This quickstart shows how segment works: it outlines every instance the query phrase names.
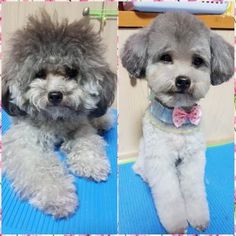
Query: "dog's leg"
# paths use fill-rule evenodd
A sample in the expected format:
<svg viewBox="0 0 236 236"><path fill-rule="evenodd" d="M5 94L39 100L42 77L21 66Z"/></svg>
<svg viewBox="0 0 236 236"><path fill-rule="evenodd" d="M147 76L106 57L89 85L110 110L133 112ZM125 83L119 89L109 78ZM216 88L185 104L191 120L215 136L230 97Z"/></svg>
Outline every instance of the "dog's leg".
<svg viewBox="0 0 236 236"><path fill-rule="evenodd" d="M67 162L71 171L77 175L93 179L98 182L107 180L110 169L110 165L105 152L105 142L102 137L96 134L96 130L88 123L83 125L76 133L74 139L66 142L62 145L62 149L67 153L67 158L68 158Z"/></svg>
<svg viewBox="0 0 236 236"><path fill-rule="evenodd" d="M197 151L197 152L189 154L188 158L184 159L182 165L181 163L179 167L180 175L180 179L181 189L184 196L187 214L187 218L190 224L195 228L201 231L208 227L209 221L209 214L208 205L206 197L205 187L204 180L205 160L205 156L204 151Z"/></svg>
<svg viewBox="0 0 236 236"><path fill-rule="evenodd" d="M37 129L24 125L19 124L12 127L3 137L3 163L4 171L11 180L14 188L20 195L24 199L28 199L30 203L47 213L52 215L57 218L66 217L75 211L77 204L77 198L72 176L65 172L64 168L53 154L53 152L44 152L38 141L38 134Z"/></svg>
<svg viewBox="0 0 236 236"><path fill-rule="evenodd" d="M184 233L188 225L184 200L181 191L176 166L176 161L178 157L178 153L175 142L177 137L174 135L160 130L151 124L149 119L145 115L143 122L144 151L143 169L148 183L150 187L155 205L162 224L169 233Z"/></svg>
<svg viewBox="0 0 236 236"><path fill-rule="evenodd" d="M134 165L133 166L133 170L134 170L136 174L140 175L145 182L147 182L147 180L145 176L145 173L143 169L144 168L144 164L145 158L144 160L145 152L145 147L143 138L141 138L139 148L139 155Z"/></svg>
<svg viewBox="0 0 236 236"><path fill-rule="evenodd" d="M170 161L170 156L166 154L168 149L166 147L166 153L162 154L155 149L151 151L154 153L158 153L162 156L154 155L156 156L146 156L146 162L145 171L151 190L155 205L162 224L169 233L184 233L188 225L187 220L184 201L182 194L180 190L179 181L176 171L176 166Z"/></svg>

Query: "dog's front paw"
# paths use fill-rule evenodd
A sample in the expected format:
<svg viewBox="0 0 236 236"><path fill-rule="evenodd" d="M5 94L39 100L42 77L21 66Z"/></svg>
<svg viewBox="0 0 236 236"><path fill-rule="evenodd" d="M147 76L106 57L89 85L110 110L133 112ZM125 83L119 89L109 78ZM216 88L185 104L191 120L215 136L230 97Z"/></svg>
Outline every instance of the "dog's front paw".
<svg viewBox="0 0 236 236"><path fill-rule="evenodd" d="M209 223L209 212L207 208L203 208L197 207L199 208L189 209L187 211L187 217L188 221L192 227L200 231L203 231L208 227Z"/></svg>
<svg viewBox="0 0 236 236"><path fill-rule="evenodd" d="M56 185L46 185L40 190L30 199L30 203L34 205L44 212L53 216L56 218L64 218L69 216L74 213L78 205L78 202L76 193L74 185L72 183L68 183L69 185L65 188L62 187L64 186Z"/></svg>
<svg viewBox="0 0 236 236"><path fill-rule="evenodd" d="M185 217L179 215L179 216L171 218L173 217L169 216L169 219L164 222L162 222L163 226L164 226L168 233L177 234L185 234L187 231L188 223Z"/></svg>
<svg viewBox="0 0 236 236"><path fill-rule="evenodd" d="M68 163L71 171L77 175L83 177L90 178L98 182L102 181L106 181L110 172L110 164L106 157L102 155L92 151L87 151L82 153L80 152L70 153Z"/></svg>
<svg viewBox="0 0 236 236"><path fill-rule="evenodd" d="M132 167L135 173L141 176L144 181L147 182L147 178L145 177L143 169L138 163L137 161L133 166L134 167Z"/></svg>
<svg viewBox="0 0 236 236"><path fill-rule="evenodd" d="M176 196L172 196L167 198L166 197L165 195L161 195L161 197L157 199L154 195L154 200L156 204L159 217L160 217L160 221L168 233L177 234L175 233L182 234L186 233L186 232L188 225L187 218L185 210L185 206L181 198L176 198Z"/></svg>

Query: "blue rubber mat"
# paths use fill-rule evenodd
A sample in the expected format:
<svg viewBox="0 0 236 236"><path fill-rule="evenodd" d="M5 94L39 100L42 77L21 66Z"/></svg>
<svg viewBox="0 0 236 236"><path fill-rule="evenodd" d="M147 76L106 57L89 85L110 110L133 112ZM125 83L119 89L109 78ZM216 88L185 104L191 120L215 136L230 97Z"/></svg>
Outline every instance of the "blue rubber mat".
<svg viewBox="0 0 236 236"><path fill-rule="evenodd" d="M209 234L234 234L234 144L228 144L222 146L207 148L207 156L206 175L205 180L211 218L209 228L203 232ZM147 184L144 183L140 177L133 172L132 167L133 163L119 165L119 180L120 192L119 203L120 207L119 212L119 232L123 234L165 234L166 232L162 226L156 213L150 190ZM199 232L189 226L188 230L188 234L199 234Z"/></svg>
<svg viewBox="0 0 236 236"><path fill-rule="evenodd" d="M117 231L117 199L116 195L117 189L117 181L116 174L117 170L116 166L117 146L117 131L116 126L104 134L104 138L108 144L107 149L107 154L110 160L112 168L112 172L108 179L108 181L103 183L98 183L77 177L75 182L80 203L80 207L74 215L68 219L56 220L33 207L27 201L21 201L11 188L9 180L3 176L2 181L2 233L5 234L102 234L115 234ZM3 132L4 134L10 125L10 120L4 111L2 115L3 127Z"/></svg>

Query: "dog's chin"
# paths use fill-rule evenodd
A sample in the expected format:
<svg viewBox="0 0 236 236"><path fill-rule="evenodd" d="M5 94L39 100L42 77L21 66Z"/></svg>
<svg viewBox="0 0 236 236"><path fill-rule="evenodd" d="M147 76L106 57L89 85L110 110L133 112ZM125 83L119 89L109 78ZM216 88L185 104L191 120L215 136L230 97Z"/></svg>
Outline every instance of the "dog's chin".
<svg viewBox="0 0 236 236"><path fill-rule="evenodd" d="M64 111L69 111L67 110L72 111L76 111L76 109L74 107L65 105L47 105L45 108L45 110L50 111L59 111L63 112Z"/></svg>
<svg viewBox="0 0 236 236"><path fill-rule="evenodd" d="M49 106L47 106L45 110L49 111L53 111L51 112L56 111L62 111L60 112L66 111L64 112L69 111L75 111L72 107L66 106L60 106L54 105L56 106L51 105Z"/></svg>

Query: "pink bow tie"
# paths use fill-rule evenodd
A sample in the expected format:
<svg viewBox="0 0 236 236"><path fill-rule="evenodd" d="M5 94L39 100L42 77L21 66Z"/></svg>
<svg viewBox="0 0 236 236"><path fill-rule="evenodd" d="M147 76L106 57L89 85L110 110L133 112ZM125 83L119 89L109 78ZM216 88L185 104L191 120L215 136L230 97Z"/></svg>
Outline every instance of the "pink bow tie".
<svg viewBox="0 0 236 236"><path fill-rule="evenodd" d="M189 120L191 124L197 125L201 122L200 121L202 113L199 105L197 105L193 107L189 113L185 112L182 108L174 108L172 115L172 119L175 126L178 128L184 124L185 122L185 121Z"/></svg>

